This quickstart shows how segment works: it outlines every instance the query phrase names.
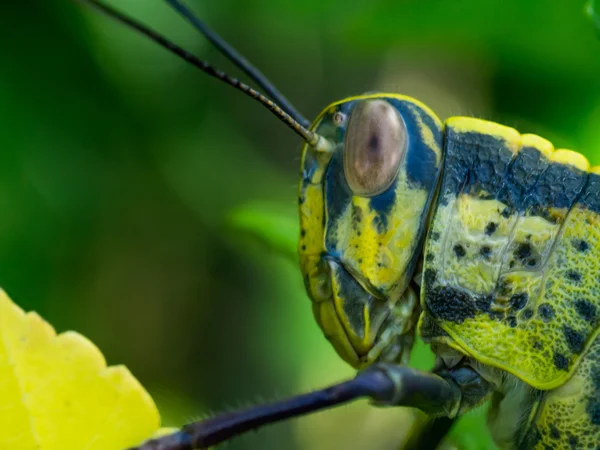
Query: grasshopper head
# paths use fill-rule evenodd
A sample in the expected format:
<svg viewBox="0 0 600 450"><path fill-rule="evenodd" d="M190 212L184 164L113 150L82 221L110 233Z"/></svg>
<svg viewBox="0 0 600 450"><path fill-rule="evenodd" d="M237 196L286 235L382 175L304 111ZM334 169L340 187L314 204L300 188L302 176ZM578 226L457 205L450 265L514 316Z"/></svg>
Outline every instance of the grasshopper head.
<svg viewBox="0 0 600 450"><path fill-rule="evenodd" d="M378 360L406 362L412 345L413 327L419 311L418 297L411 282L420 257L430 206L436 187L441 165L441 122L425 106L410 98L391 94L375 94L351 98L330 105L320 114L311 129L332 144L328 151L319 151L306 145L303 152L299 199L301 234L299 245L302 270L317 322L340 356L354 367L360 368Z"/></svg>

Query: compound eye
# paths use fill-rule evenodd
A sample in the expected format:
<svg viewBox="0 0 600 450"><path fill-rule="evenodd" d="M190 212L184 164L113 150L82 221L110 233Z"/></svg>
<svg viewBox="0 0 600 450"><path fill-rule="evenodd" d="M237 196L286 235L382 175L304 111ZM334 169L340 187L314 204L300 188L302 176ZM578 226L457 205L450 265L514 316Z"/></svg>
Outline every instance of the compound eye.
<svg viewBox="0 0 600 450"><path fill-rule="evenodd" d="M366 197L374 196L386 190L394 181L397 175L399 166L406 152L407 144L406 126L396 110L392 105L381 99L361 101L351 112L345 136L344 149L344 171L348 184L355 195Z"/></svg>

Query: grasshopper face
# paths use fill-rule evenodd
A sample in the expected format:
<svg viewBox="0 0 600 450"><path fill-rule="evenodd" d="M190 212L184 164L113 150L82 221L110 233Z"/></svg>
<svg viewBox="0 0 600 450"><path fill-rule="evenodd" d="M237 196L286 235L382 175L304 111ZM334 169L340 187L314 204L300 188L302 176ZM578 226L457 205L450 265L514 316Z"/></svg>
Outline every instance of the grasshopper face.
<svg viewBox="0 0 600 450"><path fill-rule="evenodd" d="M303 154L299 201L300 205L301 237L299 247L302 268L308 293L313 301L313 310L318 323L341 357L357 369L379 360L406 362L412 345L414 324L419 313L418 298L411 282L420 257L430 205L437 183L441 161L441 123L425 106L408 97L375 94L351 98L331 105L317 118L312 129L332 143L332 152L317 152L307 146Z"/></svg>

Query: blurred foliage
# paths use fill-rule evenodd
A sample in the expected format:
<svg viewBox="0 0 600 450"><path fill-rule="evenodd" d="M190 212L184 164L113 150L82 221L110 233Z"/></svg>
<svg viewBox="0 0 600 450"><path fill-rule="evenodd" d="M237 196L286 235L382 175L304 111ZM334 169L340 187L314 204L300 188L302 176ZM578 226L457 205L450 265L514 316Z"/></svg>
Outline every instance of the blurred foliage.
<svg viewBox="0 0 600 450"><path fill-rule="evenodd" d="M28 310L37 310L60 330L78 329L102 348L110 364L125 362L155 398L168 425L178 424L226 407L226 402L255 402L258 392L271 398L307 390L351 375L351 370L340 362L314 323L296 263L288 254L295 245L294 228L300 144L292 133L251 100L205 76L139 36L72 1L7 2L1 7L0 134L0 283ZM274 81L283 93L311 118L330 101L366 91L388 90L418 97L444 118L459 114L479 116L545 136L558 146L582 150L594 164L600 164L600 45L595 28L583 12L584 0L456 0L288 1L189 0L198 13ZM406 434L410 410L378 410L359 404L273 427L232 443L231 449L396 449ZM160 0L112 0L115 4L221 67L239 74ZM476 411L453 430L463 449L492 449L484 427L484 411ZM430 358L429 350L421 348L414 358ZM263 237L258 244L250 237L259 229ZM263 236L268 235L278 251L271 251Z"/></svg>
<svg viewBox="0 0 600 450"><path fill-rule="evenodd" d="M598 31L600 31L600 2L597 0L588 0L588 2L585 9L586 13L593 22Z"/></svg>

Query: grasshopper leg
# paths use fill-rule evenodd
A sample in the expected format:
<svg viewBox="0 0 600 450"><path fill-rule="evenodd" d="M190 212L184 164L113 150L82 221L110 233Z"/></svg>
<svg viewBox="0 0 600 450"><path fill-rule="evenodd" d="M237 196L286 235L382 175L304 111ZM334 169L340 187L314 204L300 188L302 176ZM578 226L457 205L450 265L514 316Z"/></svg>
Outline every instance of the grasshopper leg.
<svg viewBox="0 0 600 450"><path fill-rule="evenodd" d="M323 389L300 395L281 401L232 412L220 414L212 418L184 426L180 432L149 441L132 450L188 450L208 448L246 432L266 425L339 405L364 397L369 398L376 404L382 406L402 406L415 407L433 416L444 416L456 414L461 402L461 393L458 384L435 374L419 371L408 367L383 364L377 364L357 374L355 378Z"/></svg>

